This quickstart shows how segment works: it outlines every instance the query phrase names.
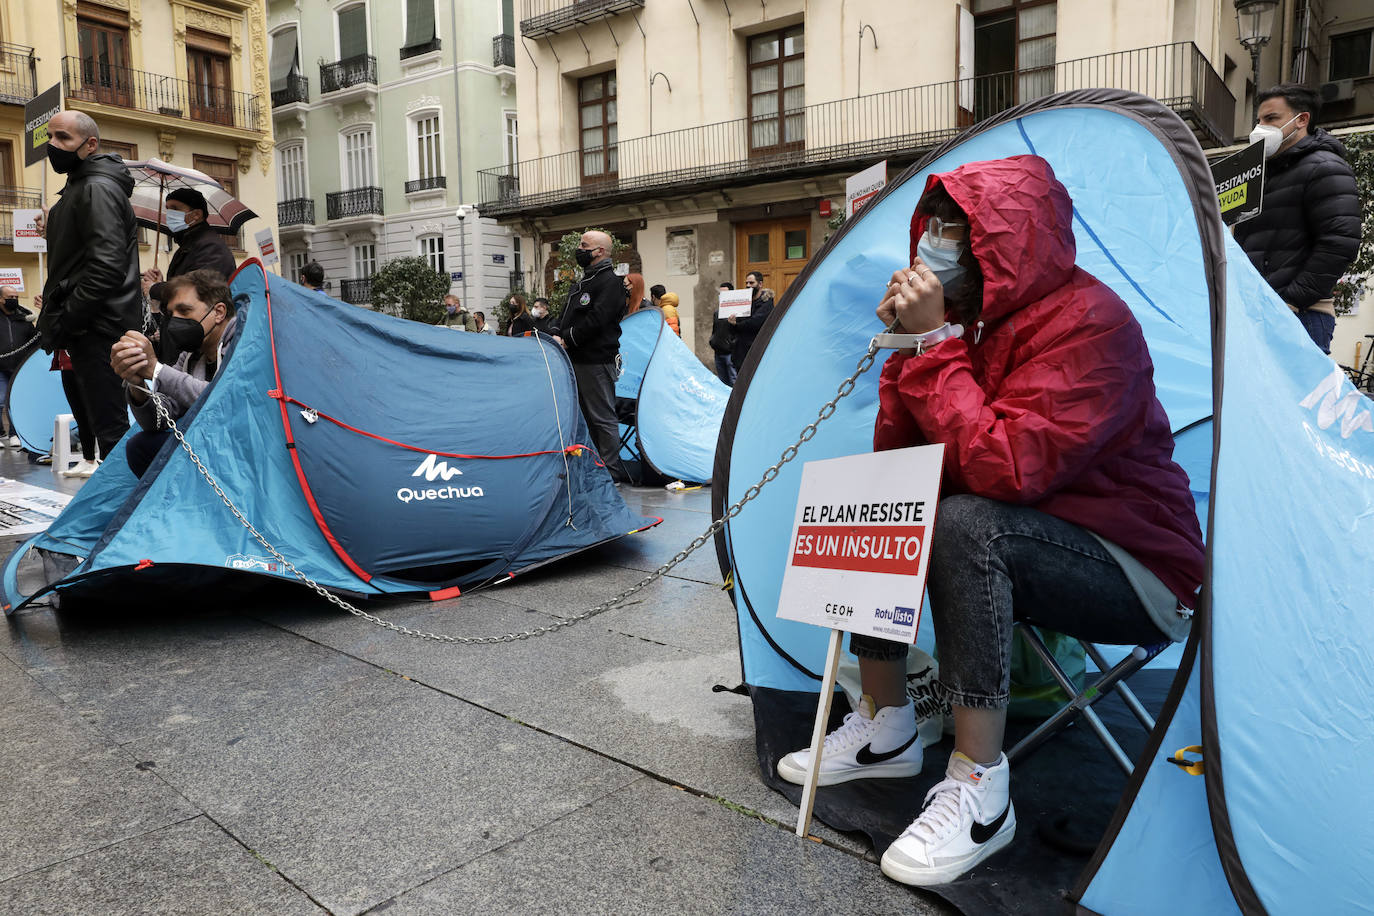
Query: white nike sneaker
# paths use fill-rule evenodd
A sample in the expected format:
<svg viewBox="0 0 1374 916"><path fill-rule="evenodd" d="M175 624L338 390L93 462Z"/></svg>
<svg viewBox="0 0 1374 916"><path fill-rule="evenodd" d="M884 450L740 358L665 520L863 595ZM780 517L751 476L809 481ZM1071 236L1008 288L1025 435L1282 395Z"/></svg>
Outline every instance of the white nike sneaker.
<svg viewBox="0 0 1374 916"><path fill-rule="evenodd" d="M93 473L99 461L90 461L83 458L75 464L60 472L62 476L72 478L89 478Z"/></svg>
<svg viewBox="0 0 1374 916"><path fill-rule="evenodd" d="M825 737L817 785L825 786L862 778L897 778L918 775L922 766L922 745L917 728L914 705L910 700L902 707L885 707L873 715L871 697L865 695L858 710L845 716L843 725ZM796 784L804 784L811 759L810 747L787 754L777 763L779 777Z"/></svg>
<svg viewBox="0 0 1374 916"><path fill-rule="evenodd" d="M946 778L928 792L922 813L886 851L881 859L881 870L887 876L904 884L922 886L945 884L954 880L987 857L1008 845L1014 837L1016 820L1009 794L1009 766L1005 755L1000 755L997 763L988 767L979 765L963 754L955 752L949 762Z"/></svg>

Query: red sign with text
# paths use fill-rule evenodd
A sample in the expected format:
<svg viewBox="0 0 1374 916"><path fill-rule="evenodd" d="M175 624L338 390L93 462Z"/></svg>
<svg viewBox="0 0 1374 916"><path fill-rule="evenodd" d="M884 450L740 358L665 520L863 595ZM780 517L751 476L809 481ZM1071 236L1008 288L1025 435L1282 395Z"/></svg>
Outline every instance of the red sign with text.
<svg viewBox="0 0 1374 916"><path fill-rule="evenodd" d="M918 575L927 526L904 526L882 525L865 526L830 525L826 526L800 526L793 543L791 566L909 575Z"/></svg>

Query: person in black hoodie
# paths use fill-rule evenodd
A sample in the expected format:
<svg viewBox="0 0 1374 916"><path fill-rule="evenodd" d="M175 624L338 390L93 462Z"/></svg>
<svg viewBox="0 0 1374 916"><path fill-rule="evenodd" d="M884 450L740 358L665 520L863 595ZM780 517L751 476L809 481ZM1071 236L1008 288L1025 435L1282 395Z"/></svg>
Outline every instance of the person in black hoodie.
<svg viewBox="0 0 1374 916"><path fill-rule="evenodd" d="M159 328L166 319L164 281L200 269L210 269L226 278L232 277L236 268L236 261L222 235L207 223L208 205L202 193L192 188L180 188L167 193L165 217L171 236L178 243L178 249L172 257L165 278L159 268L152 268L142 273L142 288L147 297L158 304Z"/></svg>
<svg viewBox="0 0 1374 916"><path fill-rule="evenodd" d="M1328 355L1335 325L1333 288L1357 255L1361 237L1361 214L1354 172L1347 160L1345 148L1334 136L1314 126L1320 111L1320 98L1315 91L1301 85L1283 84L1259 93L1259 122L1250 136L1251 142L1264 141L1267 161L1261 214L1235 226L1234 236L1256 268L1293 311L1316 344Z"/></svg>
<svg viewBox="0 0 1374 916"><path fill-rule="evenodd" d="M10 380L19 367L29 354L30 350L27 346L38 333L29 320L30 312L20 305L16 289L10 285L0 286L0 354L11 354L0 358L0 407L6 403ZM0 439L7 440L3 443L15 448L19 445L11 419L6 432L4 426L0 424Z"/></svg>
<svg viewBox="0 0 1374 916"><path fill-rule="evenodd" d="M101 454L108 455L129 427L122 382L110 366L112 345L128 330L142 328L142 304L135 216L129 199L135 183L120 156L100 153L98 125L84 112L62 111L50 119L48 157L55 171L68 177L60 199L44 219L49 259L49 275L42 294L44 305L37 322L41 345L47 353L65 348L72 362L78 396L92 425Z"/></svg>
<svg viewBox="0 0 1374 916"><path fill-rule="evenodd" d="M576 257L584 276L570 288L555 337L564 347L573 366L581 408L601 459L617 484L631 481L619 457L619 423L616 411L615 384L618 377L620 322L625 306L625 294L621 279L615 274L611 256L613 243L609 235L600 231L589 231L582 235Z"/></svg>
<svg viewBox="0 0 1374 916"><path fill-rule="evenodd" d="M746 276L746 286L753 291L753 299L749 316L745 318L728 318L728 322L733 328L735 336L731 359L736 375L742 370L745 359L763 325L775 306L772 296L765 294L763 273L751 270Z"/></svg>

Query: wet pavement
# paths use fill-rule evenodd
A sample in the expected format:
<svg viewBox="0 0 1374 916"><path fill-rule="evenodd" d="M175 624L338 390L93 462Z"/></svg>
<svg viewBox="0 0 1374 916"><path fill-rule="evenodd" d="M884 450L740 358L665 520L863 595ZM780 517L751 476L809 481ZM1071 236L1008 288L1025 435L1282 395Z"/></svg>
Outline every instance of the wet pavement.
<svg viewBox="0 0 1374 916"><path fill-rule="evenodd" d="M119 605L73 612L34 606L11 618L0 634L0 914L297 914L622 913L949 912L946 904L883 879L865 841L816 827L817 840L794 837L795 808L759 781L749 698L711 688L741 682L734 615L709 546L627 605L548 636L500 646L462 647L409 640L349 616L303 591L283 588L242 599L193 594L140 606L137 594L112 595ZM710 524L710 491L623 490L630 507L666 519L661 526L548 567L515 583L447 602L369 604L367 609L402 624L462 635L498 634L532 628L601 602L658 566ZM0 475L68 493L79 487L9 448L0 453ZM0 537L5 556L20 540Z"/></svg>

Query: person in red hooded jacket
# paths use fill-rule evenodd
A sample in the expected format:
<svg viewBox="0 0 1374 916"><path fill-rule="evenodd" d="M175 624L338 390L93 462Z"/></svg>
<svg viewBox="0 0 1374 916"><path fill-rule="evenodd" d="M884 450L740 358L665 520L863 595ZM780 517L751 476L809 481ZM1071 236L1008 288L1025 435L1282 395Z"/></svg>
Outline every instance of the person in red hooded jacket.
<svg viewBox="0 0 1374 916"><path fill-rule="evenodd" d="M1183 638L1203 573L1203 543L1187 475L1172 459L1173 437L1153 382L1153 366L1139 325L1127 305L1104 284L1076 265L1072 201L1046 161L1036 156L1014 156L931 176L911 222L911 266L894 273L876 314L911 339L885 363L881 376L874 449L944 443L944 480L930 547L928 590L940 662L939 687L952 706L956 745L943 780L932 788L918 817L882 856L882 871L902 883L931 886L953 880L1011 841L1016 825L1003 746L1014 619L1101 643L1150 644ZM865 700L825 742L819 780L822 785L863 778L916 775L923 764L913 705L905 692L906 645L855 634L850 646L858 657ZM802 783L811 755L803 749L779 761L779 776Z"/></svg>

